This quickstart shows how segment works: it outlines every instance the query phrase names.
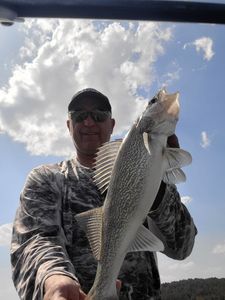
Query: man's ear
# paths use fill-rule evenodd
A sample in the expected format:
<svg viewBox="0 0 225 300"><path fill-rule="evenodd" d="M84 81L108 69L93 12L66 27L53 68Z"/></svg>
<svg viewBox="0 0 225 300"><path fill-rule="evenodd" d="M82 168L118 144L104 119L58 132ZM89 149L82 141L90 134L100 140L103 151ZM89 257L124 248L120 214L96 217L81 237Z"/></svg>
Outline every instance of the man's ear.
<svg viewBox="0 0 225 300"><path fill-rule="evenodd" d="M66 123L67 123L67 127L70 131L70 121L68 119Z"/></svg>
<svg viewBox="0 0 225 300"><path fill-rule="evenodd" d="M72 131L71 130L72 123L71 120L68 119L67 122L67 127L69 131L70 135Z"/></svg>
<svg viewBox="0 0 225 300"><path fill-rule="evenodd" d="M111 134L113 131L113 129L115 125L115 119L112 118L111 121Z"/></svg>

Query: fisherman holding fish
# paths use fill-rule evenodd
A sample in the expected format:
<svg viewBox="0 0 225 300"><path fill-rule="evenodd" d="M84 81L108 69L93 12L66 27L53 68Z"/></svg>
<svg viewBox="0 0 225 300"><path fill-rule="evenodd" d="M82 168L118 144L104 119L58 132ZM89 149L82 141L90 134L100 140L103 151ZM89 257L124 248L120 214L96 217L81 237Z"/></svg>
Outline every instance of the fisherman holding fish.
<svg viewBox="0 0 225 300"><path fill-rule="evenodd" d="M181 167L191 162L191 157L189 153L179 148L178 140L174 133L179 112L178 93L169 95L163 89L149 102L144 112L133 125L123 141L109 142L115 123L112 117L111 105L107 97L95 89L88 88L75 94L69 104L67 125L76 150L76 157L53 165L43 165L32 170L29 174L20 197L20 204L14 221L11 250L11 257L13 280L21 300L81 300L85 299L100 300L137 300L160 299L160 278L157 263L156 251L160 251L172 259L182 260L191 254L197 230L187 209L182 203L175 184L186 180Z"/></svg>

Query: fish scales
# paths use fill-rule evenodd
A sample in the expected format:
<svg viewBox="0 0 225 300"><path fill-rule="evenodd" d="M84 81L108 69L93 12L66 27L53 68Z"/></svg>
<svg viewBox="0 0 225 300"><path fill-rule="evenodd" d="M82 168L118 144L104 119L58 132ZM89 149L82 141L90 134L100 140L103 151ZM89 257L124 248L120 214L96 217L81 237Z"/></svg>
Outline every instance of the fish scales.
<svg viewBox="0 0 225 300"><path fill-rule="evenodd" d="M174 134L179 112L178 93L170 95L165 90L161 90L150 102L140 117L134 124L123 141L104 145L99 151L99 162L97 158L95 181L102 192L108 187L106 198L103 207L93 211L83 213L76 216L77 221L85 229L93 251L98 263L95 281L86 299L93 300L114 300L118 299L115 283L126 253L130 251L162 251L164 247L163 242L152 232L143 226L144 222L157 194L162 179L169 183L174 183L185 180L185 175L179 168L191 162L191 157L189 153L180 149L171 149L166 147L168 135ZM106 173L102 170L107 166ZM99 245L98 249L93 245ZM113 152L115 157L113 162Z"/></svg>
<svg viewBox="0 0 225 300"><path fill-rule="evenodd" d="M112 174L112 183L109 187L108 194L109 199L114 197L114 201L109 202L105 202L105 205L111 205L114 210L120 215L122 207L124 209L128 216L133 212L134 212L140 198L146 178L146 172L150 167L151 160L148 159L148 155L146 150L143 146L142 138L134 125L130 133L127 137L127 141L122 145L120 155L117 160L115 164L114 171ZM139 149L139 151L135 151L132 149ZM135 200L130 201L131 197ZM119 174L120 176L116 175L115 173Z"/></svg>

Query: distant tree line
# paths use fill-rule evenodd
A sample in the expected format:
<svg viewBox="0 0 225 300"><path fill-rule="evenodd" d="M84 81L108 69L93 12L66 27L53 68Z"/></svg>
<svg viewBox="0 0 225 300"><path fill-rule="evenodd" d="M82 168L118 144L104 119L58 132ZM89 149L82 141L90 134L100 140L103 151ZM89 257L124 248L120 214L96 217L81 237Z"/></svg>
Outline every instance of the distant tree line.
<svg viewBox="0 0 225 300"><path fill-rule="evenodd" d="M200 279L192 279L176 281L170 283L166 283L162 284L162 300L225 300L225 278L220 279L216 278Z"/></svg>

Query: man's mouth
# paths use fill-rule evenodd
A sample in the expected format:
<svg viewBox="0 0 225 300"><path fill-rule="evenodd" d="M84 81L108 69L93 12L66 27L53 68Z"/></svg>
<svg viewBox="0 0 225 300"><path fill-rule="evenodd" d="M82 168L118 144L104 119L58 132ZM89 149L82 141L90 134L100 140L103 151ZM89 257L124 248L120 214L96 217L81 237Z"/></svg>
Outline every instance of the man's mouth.
<svg viewBox="0 0 225 300"><path fill-rule="evenodd" d="M94 132L88 132L86 133L82 133L82 135L91 136L98 135L98 133Z"/></svg>

